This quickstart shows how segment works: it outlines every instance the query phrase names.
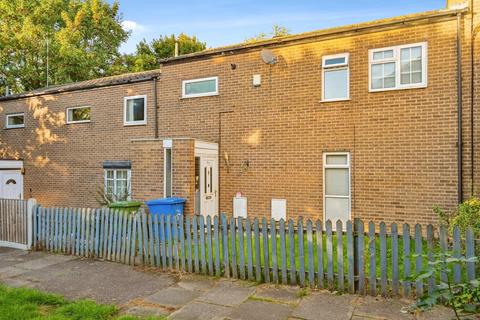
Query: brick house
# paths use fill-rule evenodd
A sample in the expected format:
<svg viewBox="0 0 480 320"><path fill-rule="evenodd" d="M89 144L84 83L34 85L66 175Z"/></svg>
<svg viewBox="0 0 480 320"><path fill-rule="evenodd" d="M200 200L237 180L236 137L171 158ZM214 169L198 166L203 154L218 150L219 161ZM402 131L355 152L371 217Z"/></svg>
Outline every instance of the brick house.
<svg viewBox="0 0 480 320"><path fill-rule="evenodd" d="M295 218L299 216L334 220L360 217L366 220L429 223L438 220L432 210L434 204L451 210L459 201L479 192L479 163L475 154L478 138L480 62L478 31L480 0L468 2L449 1L444 9L317 31L258 42L213 49L163 60L158 70L98 79L38 90L0 98L0 155L0 197L34 197L45 206L98 206L94 193L102 188L112 194L127 193L134 199L144 200L172 195L187 198L186 214L215 214L222 212L239 215Z"/></svg>

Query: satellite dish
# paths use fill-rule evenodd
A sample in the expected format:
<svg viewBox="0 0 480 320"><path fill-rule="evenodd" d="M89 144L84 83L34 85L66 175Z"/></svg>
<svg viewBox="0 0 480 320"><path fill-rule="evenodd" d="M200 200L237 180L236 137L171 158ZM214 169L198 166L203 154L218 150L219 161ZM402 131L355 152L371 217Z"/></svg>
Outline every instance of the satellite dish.
<svg viewBox="0 0 480 320"><path fill-rule="evenodd" d="M262 49L261 53L260 54L262 59L264 63L271 65L273 65L277 63L277 58L276 56L271 50L267 49Z"/></svg>

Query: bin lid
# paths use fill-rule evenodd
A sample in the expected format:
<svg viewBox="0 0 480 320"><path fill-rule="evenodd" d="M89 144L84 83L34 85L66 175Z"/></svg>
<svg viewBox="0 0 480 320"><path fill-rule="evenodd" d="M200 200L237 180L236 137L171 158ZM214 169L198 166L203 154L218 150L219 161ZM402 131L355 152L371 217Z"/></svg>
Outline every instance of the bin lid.
<svg viewBox="0 0 480 320"><path fill-rule="evenodd" d="M163 198L150 200L145 202L148 205L166 205L181 204L186 202L187 201L183 198L174 197L170 197L168 198Z"/></svg>
<svg viewBox="0 0 480 320"><path fill-rule="evenodd" d="M117 202L111 203L109 206L109 208L125 208L140 207L144 204L143 203L138 201L119 201Z"/></svg>

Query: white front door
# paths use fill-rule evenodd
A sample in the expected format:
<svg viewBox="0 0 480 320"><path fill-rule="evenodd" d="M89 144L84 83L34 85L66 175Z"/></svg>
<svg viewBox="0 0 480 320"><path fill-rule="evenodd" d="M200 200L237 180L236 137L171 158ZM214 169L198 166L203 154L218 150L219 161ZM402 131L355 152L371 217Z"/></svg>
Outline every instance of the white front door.
<svg viewBox="0 0 480 320"><path fill-rule="evenodd" d="M14 170L5 170L0 172L0 198L11 199L23 199L23 176L20 171Z"/></svg>
<svg viewBox="0 0 480 320"><path fill-rule="evenodd" d="M217 157L209 156L203 156L203 154L200 158L200 197L201 201L200 206L200 213L205 216L213 216L218 214L218 162Z"/></svg>

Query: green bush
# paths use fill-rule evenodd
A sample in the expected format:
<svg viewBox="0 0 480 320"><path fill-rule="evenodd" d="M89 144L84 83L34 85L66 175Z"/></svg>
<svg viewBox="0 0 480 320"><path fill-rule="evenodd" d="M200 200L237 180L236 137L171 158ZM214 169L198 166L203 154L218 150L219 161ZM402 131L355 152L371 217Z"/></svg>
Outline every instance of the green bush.
<svg viewBox="0 0 480 320"><path fill-rule="evenodd" d="M434 211L439 217L442 223L448 227L450 232L453 232L454 227L458 226L462 232L462 233L466 231L468 227L472 227L475 233L476 234L480 234L480 199L475 197L474 197L460 204L456 210L452 213L448 214L442 209L438 207L434 207Z"/></svg>

